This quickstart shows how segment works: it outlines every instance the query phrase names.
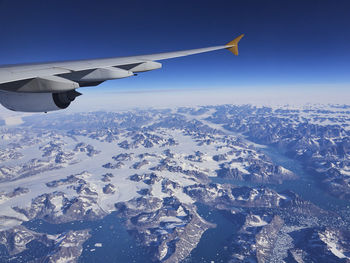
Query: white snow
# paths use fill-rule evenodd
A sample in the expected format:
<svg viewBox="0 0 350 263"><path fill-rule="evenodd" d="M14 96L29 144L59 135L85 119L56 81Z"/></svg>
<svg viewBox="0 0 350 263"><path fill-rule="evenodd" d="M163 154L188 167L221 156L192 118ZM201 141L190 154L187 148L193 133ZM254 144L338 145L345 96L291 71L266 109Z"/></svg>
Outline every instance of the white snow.
<svg viewBox="0 0 350 263"><path fill-rule="evenodd" d="M159 218L159 221L166 222L175 222L182 223L182 220L176 217L172 216L163 216Z"/></svg>
<svg viewBox="0 0 350 263"><path fill-rule="evenodd" d="M343 258L350 259L350 257L349 257L345 255L344 254L341 248L338 243L338 239L337 234L336 232L329 230L324 231L326 232L320 232L319 235L320 239L326 244L327 244L328 249L336 256L339 258Z"/></svg>
<svg viewBox="0 0 350 263"><path fill-rule="evenodd" d="M248 226L257 227L263 226L268 224L267 222L262 219L259 215L254 215L250 216L253 217L248 219L247 220L245 224Z"/></svg>
<svg viewBox="0 0 350 263"><path fill-rule="evenodd" d="M21 167L31 159L35 158L40 160L32 163L46 167L52 166L58 169L47 169L37 174L9 182L0 183L0 192L8 192L17 187L29 188L29 192L9 199L2 197L0 201L0 216L10 216L14 219L4 221L0 229L4 229L28 220L23 214L15 212L12 207L18 207L22 208L30 206L32 200L40 195L57 191L63 192L66 198L72 198L79 195L74 189L75 183L69 185L63 184L57 187L47 187L46 183L51 181L64 179L73 174L79 179L83 179L91 190L97 193L97 206L91 206L92 210L101 208L104 212L112 212L115 208L114 203L128 201L139 196L138 191L142 189L149 189L152 196L163 198L172 195L178 198L183 203L190 204L195 201L182 191L184 187L201 182L197 178L180 173L165 171L154 171L160 180L151 185L147 185L143 181L137 182L130 180L130 176L136 173L141 174L150 173L149 168L156 166L165 157L164 150L170 149L170 152L174 154L171 165L179 166L185 169L203 173L209 176L217 176L216 171L219 167L220 162L214 161L212 157L218 154L225 154L232 150L242 151L237 156L228 154L228 160L246 156L250 153L255 158L260 158L254 149L248 149L249 142L241 138L244 142L240 146L227 144L227 139L234 141L237 135L226 131L220 125L216 125L203 120L208 114L200 116L186 115L188 119L199 119L213 128L228 133L224 135L207 135L205 139L211 139L212 143L199 145L202 138L196 138L186 135L184 131L175 129L159 129L152 133L161 137L174 139L178 145L161 147L161 143L149 149L141 146L127 150L119 147L117 144L127 139L131 141L127 131L122 131L118 136L118 140L111 143L101 141L84 136L76 136L72 137L53 131L43 132L40 137L24 145L18 151L25 156L17 160L8 159L3 165L7 172L16 174ZM44 147L50 147L51 143L59 145L64 153L72 153L72 158L59 167L54 162L55 155L42 158ZM133 160L123 161L125 165L121 168L113 169L104 168L101 166L109 162L116 163L111 157L123 153L133 154ZM80 142L92 146L100 153L91 157L82 152L74 152L75 145ZM56 215L62 215L62 197L58 197L51 200L55 207ZM23 134L9 133L8 140L0 142L5 145L24 138ZM236 168L243 173L249 173L246 169L248 163L233 162L230 168ZM189 155L194 155L199 150L202 154L202 162L194 162L185 158ZM175 183L176 187L170 186L167 194L162 191L162 180L168 180ZM109 194L103 194L103 187L109 183L113 184L116 192ZM138 169L129 168L135 163L146 159L151 163ZM106 173L112 173L113 177L109 178L111 182L103 182L101 176ZM147 153L155 157L138 158L139 154ZM186 214L183 210L178 212L178 216L185 216ZM58 149L54 149L55 154ZM84 199L84 194L80 194Z"/></svg>

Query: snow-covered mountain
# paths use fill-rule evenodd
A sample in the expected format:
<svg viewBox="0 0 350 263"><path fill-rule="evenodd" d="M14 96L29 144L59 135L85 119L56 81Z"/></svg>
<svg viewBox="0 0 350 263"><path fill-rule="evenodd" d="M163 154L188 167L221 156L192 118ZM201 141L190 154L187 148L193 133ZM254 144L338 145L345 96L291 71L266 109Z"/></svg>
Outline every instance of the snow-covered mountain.
<svg viewBox="0 0 350 263"><path fill-rule="evenodd" d="M271 185L300 180L300 175L274 162L265 149L272 146L281 150L313 172L316 180L322 183L324 191L342 199L345 203L350 200L349 128L350 118L350 106L329 105L300 108L274 108L224 105L220 106L158 110L141 110L117 113L111 112L100 112L65 114L55 114L26 117L20 126L0 126L0 240L5 252L0 255L5 260L14 259L18 260L40 244L47 248L36 254L35 259L56 262L77 261L83 251L83 245L91 236L90 229L72 230L53 235L36 231L25 226L27 222L40 219L53 224L98 220L112 213L125 220L124 225L129 232L150 254L153 261L178 262L186 259L197 246L205 232L215 228L215 222L209 222L200 215L197 204L201 203L213 209L228 212L230 219L240 225L240 230L227 242L232 262L252 261L263 262L292 260L299 262L311 260L330 262L350 260L349 249L349 227L350 219L344 211L339 214L317 206L290 191L278 191ZM315 255L315 243L324 250L322 257ZM300 235L306 240L301 246Z"/></svg>

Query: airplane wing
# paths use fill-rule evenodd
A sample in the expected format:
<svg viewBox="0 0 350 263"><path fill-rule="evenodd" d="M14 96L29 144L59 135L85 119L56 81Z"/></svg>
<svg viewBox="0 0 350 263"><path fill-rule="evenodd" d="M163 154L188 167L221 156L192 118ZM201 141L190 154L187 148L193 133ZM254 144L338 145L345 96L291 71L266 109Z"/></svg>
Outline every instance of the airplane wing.
<svg viewBox="0 0 350 263"><path fill-rule="evenodd" d="M107 80L129 77L135 75L135 73L148 71L161 68L162 65L157 61L196 54L223 49L227 49L238 56L238 43L244 35L243 34L225 45L180 51L125 57L98 59L56 62L3 66L0 67L0 103L8 109L19 111L36 112L44 112L66 108L77 96L82 95L75 90L80 87L91 86L95 86Z"/></svg>

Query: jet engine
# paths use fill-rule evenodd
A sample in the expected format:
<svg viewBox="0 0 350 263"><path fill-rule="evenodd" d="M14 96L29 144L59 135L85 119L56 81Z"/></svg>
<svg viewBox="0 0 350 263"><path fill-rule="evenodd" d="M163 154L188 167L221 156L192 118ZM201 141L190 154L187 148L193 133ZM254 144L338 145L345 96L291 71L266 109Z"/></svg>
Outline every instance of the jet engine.
<svg viewBox="0 0 350 263"><path fill-rule="evenodd" d="M0 91L0 103L6 108L14 111L31 112L45 112L58 110L67 108L70 104L78 96L83 95L75 90L70 90L65 92L53 93L28 93L20 92Z"/></svg>

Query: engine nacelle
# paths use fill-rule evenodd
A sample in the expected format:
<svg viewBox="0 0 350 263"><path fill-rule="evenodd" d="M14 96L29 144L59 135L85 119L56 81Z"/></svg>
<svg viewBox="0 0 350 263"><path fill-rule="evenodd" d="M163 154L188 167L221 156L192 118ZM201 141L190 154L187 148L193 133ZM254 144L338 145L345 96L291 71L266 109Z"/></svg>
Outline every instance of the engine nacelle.
<svg viewBox="0 0 350 263"><path fill-rule="evenodd" d="M67 108L74 99L82 94L74 90L73 90L63 92L59 93L24 93L16 92L0 91L0 103L6 108L14 111L29 112L45 112L59 110Z"/></svg>

